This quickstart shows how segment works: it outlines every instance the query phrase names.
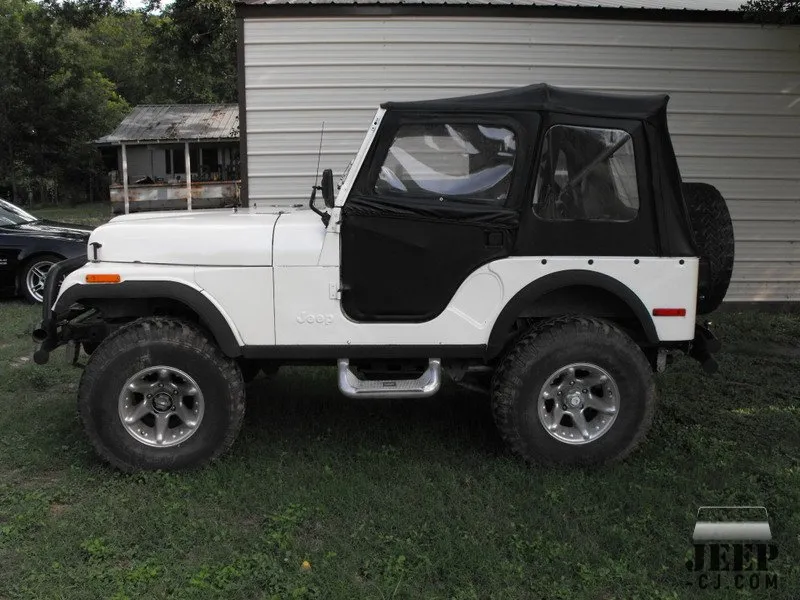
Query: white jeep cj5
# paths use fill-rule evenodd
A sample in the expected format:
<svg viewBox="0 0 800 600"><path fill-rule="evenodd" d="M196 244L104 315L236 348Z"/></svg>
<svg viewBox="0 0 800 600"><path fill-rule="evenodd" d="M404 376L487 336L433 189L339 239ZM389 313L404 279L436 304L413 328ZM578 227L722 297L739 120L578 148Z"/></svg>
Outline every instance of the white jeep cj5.
<svg viewBox="0 0 800 600"><path fill-rule="evenodd" d="M445 374L459 384L490 393L496 425L512 450L526 460L562 464L600 463L627 456L647 432L655 407L654 371L663 370L674 352L688 353L713 372L719 343L696 318L718 307L727 290L733 262L733 234L725 201L711 185L682 183L667 127L667 96L630 97L578 92L538 85L487 94L431 101L385 104L379 109L336 195L331 170L325 170L307 209L250 207L207 211L135 214L118 217L93 231L85 258L60 262L48 275L41 326L34 331L36 363L46 363L50 352L63 343L79 344L91 355L81 378L77 406L87 434L100 456L120 469L174 469L206 463L232 446L245 411L245 382L259 371L287 364L337 365L340 392L353 397L425 397L437 392ZM314 194L320 189L327 211L314 206Z"/></svg>

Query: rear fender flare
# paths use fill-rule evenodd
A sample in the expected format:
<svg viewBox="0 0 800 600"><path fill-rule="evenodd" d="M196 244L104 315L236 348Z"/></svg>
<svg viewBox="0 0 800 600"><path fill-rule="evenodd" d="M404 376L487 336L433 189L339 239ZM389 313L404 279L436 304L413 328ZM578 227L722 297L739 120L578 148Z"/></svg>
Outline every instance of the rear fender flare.
<svg viewBox="0 0 800 600"><path fill-rule="evenodd" d="M615 295L629 307L640 323L648 341L655 344L659 341L655 325L648 309L637 295L626 285L611 277L594 271L578 270L567 270L547 275L528 284L515 294L506 304L496 319L489 338L487 353L489 357L497 356L502 350L514 323L527 307L531 306L546 294L562 288L573 286L590 286L602 289Z"/></svg>

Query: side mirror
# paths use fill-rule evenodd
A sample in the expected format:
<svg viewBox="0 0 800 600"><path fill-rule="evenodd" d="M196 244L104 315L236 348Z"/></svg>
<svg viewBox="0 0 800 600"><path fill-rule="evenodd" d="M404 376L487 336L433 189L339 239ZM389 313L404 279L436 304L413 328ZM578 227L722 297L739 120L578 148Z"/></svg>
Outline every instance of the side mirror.
<svg viewBox="0 0 800 600"><path fill-rule="evenodd" d="M334 208L335 197L333 174L332 169L325 169L322 174L321 183L321 189L324 202L327 208Z"/></svg>

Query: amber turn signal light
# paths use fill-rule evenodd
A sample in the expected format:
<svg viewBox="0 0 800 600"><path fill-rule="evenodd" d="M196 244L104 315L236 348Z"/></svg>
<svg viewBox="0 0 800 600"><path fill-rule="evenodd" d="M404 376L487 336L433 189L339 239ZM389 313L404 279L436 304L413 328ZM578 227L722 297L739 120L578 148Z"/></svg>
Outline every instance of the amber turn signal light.
<svg viewBox="0 0 800 600"><path fill-rule="evenodd" d="M118 283L122 280L119 274L87 274L85 278L86 283Z"/></svg>

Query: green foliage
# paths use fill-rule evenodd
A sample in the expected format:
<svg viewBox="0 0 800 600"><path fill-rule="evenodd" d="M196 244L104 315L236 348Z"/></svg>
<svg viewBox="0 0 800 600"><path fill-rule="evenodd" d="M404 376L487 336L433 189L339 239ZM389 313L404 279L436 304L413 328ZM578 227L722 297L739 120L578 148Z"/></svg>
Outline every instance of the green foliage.
<svg viewBox="0 0 800 600"><path fill-rule="evenodd" d="M113 83L84 59L83 45L72 33L72 28L46 7L29 0L0 0L0 64L5 64L4 83L0 91L0 182L14 188L21 182L37 181L39 189L31 191L46 199L49 187L79 182L98 168L96 151L88 143L118 123L128 109L128 104L117 92Z"/></svg>
<svg viewBox="0 0 800 600"><path fill-rule="evenodd" d="M763 24L793 24L800 23L800 0L749 0L740 8L747 17Z"/></svg>
<svg viewBox="0 0 800 600"><path fill-rule="evenodd" d="M0 0L0 64L4 65L3 84L0 88L0 196L12 196L18 200L45 202L60 198L75 199L85 197L88 183L106 174L92 141L110 132L136 103L232 102L236 100L236 32L232 0L177 0L162 13L145 10L126 10L121 0Z"/></svg>
<svg viewBox="0 0 800 600"><path fill-rule="evenodd" d="M76 52L82 56L82 60L94 71L101 74L114 85L115 92L131 106L144 103L160 102L160 89L152 75L154 59L152 30L148 22L159 18L137 13L128 12L110 15L97 19L89 26L72 29L71 36L76 48Z"/></svg>
<svg viewBox="0 0 800 600"><path fill-rule="evenodd" d="M175 0L165 12L163 18L150 22L154 29L152 54L164 57L174 57L179 60L153 61L154 73L159 80L164 102L197 103L234 102L237 96L236 77L236 32L233 0Z"/></svg>

